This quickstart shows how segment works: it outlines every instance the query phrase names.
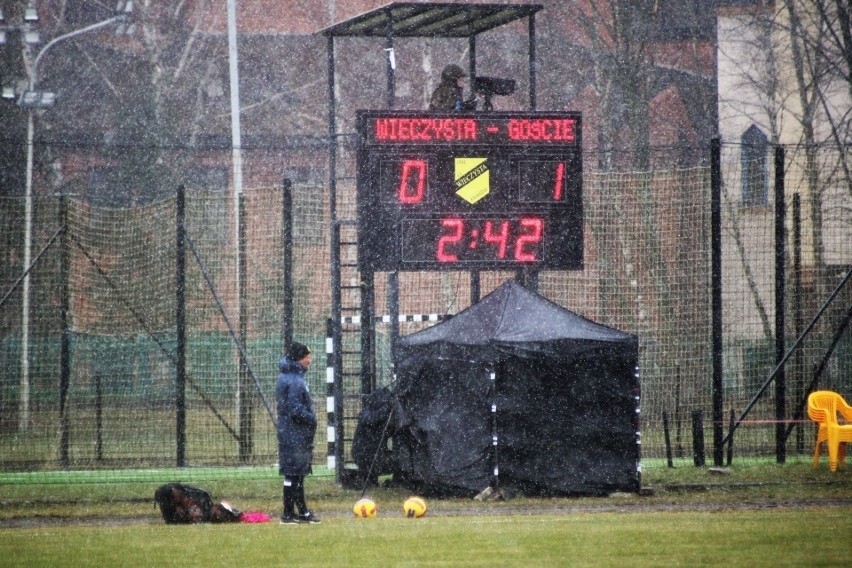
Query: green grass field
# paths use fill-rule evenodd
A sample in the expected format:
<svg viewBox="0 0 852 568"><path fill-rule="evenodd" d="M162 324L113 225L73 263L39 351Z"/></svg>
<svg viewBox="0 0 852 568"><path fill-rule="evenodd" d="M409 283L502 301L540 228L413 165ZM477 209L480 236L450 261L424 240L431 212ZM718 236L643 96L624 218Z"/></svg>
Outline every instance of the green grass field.
<svg viewBox="0 0 852 568"><path fill-rule="evenodd" d="M315 526L241 525L55 527L0 530L0 563L4 566L359 566L722 566L837 566L847 562L851 551L852 516L847 508L817 508L804 510L625 513L584 513L557 515L440 516L439 512L421 519L389 518L369 519L333 518Z"/></svg>
<svg viewBox="0 0 852 568"><path fill-rule="evenodd" d="M282 526L276 523L263 524L168 526L162 522L151 495L161 479L130 483L85 483L82 474L76 482L42 484L0 483L0 566L365 566L836 566L848 563L852 549L852 467L831 475L824 464L816 471L805 460L781 465L758 461L733 467L724 475L712 475L708 469L683 466L674 469L645 466L644 483L650 495L615 495L608 497L535 498L519 497L501 501L480 502L467 499L428 499L430 510L424 519L404 519L400 508L407 493L402 489L372 488L367 492L380 506L377 519L355 519L350 511L361 491L338 488L331 477L309 477L306 488L310 505L323 517L323 524L310 526ZM194 482L243 510L262 510L276 517L280 512L278 478L222 478Z"/></svg>

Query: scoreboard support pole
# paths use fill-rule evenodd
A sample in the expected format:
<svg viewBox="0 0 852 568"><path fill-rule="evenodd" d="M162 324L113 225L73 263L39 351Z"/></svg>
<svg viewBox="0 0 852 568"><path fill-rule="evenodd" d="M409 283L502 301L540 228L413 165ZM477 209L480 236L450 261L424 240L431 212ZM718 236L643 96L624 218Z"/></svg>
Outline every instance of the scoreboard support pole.
<svg viewBox="0 0 852 568"><path fill-rule="evenodd" d="M537 292L538 290L538 279L539 271L534 269L522 268L517 271L516 278L521 285L530 290Z"/></svg>
<svg viewBox="0 0 852 568"><path fill-rule="evenodd" d="M399 275L398 271L393 271L388 273L388 287L387 294L388 312L390 316L390 355L391 365L392 367L396 350L396 343L400 333L399 316ZM373 326L371 321L370 326Z"/></svg>
<svg viewBox="0 0 852 568"><path fill-rule="evenodd" d="M375 357L375 275L373 271L366 270L360 272L361 282L361 300L360 351L361 367L360 371L361 379L361 395L371 394L375 389L376 364Z"/></svg>
<svg viewBox="0 0 852 568"><path fill-rule="evenodd" d="M395 78L394 74L395 66L395 58L393 38L393 21L389 18L386 25L385 36L386 70L386 100L388 109L394 108L395 90Z"/></svg>
<svg viewBox="0 0 852 568"><path fill-rule="evenodd" d="M472 271L470 274L470 304L472 305L476 303L481 299L480 271Z"/></svg>

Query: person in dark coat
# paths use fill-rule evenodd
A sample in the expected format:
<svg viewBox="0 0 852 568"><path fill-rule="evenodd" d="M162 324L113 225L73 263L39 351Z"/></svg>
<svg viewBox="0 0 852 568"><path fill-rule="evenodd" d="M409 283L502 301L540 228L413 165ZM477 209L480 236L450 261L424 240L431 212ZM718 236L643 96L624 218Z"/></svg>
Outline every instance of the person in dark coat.
<svg viewBox="0 0 852 568"><path fill-rule="evenodd" d="M313 450L313 443L317 422L305 375L311 364L311 353L309 347L294 341L288 349L286 355L279 363L280 373L276 384L277 426L279 457L279 472L283 477L283 513L281 517L281 524L319 523L319 518L307 507L304 494L304 477L312 472L311 465Z"/></svg>
<svg viewBox="0 0 852 568"><path fill-rule="evenodd" d="M454 112L476 110L477 98L473 98L468 101L463 101L463 89L462 80L468 76L458 65L450 64L445 67L441 75L441 81L437 88L434 90L430 101L429 110L444 111L450 111Z"/></svg>

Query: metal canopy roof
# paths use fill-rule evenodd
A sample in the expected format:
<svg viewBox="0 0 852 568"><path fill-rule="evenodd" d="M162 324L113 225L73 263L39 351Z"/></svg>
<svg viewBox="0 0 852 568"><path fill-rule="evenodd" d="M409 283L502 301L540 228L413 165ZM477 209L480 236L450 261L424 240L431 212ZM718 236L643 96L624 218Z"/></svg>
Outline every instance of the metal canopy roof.
<svg viewBox="0 0 852 568"><path fill-rule="evenodd" d="M375 37L436 37L459 38L470 37L520 19L528 17L543 9L543 5L531 4L460 4L395 2L355 17L320 31L324 36Z"/></svg>

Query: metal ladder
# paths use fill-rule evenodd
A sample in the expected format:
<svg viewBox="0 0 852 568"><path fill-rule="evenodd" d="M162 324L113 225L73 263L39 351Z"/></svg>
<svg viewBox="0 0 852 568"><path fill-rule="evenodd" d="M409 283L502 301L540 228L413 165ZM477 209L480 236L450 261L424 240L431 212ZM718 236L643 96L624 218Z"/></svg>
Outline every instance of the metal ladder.
<svg viewBox="0 0 852 568"><path fill-rule="evenodd" d="M373 275L361 273L358 269L357 254L357 223L353 220L339 220L333 222L332 229L332 317L333 364L334 384L333 388L335 439L334 453L338 480L341 480L341 470L352 464L351 447L361 407L362 395L372 391L374 379L372 348L372 321L374 316L373 297Z"/></svg>

